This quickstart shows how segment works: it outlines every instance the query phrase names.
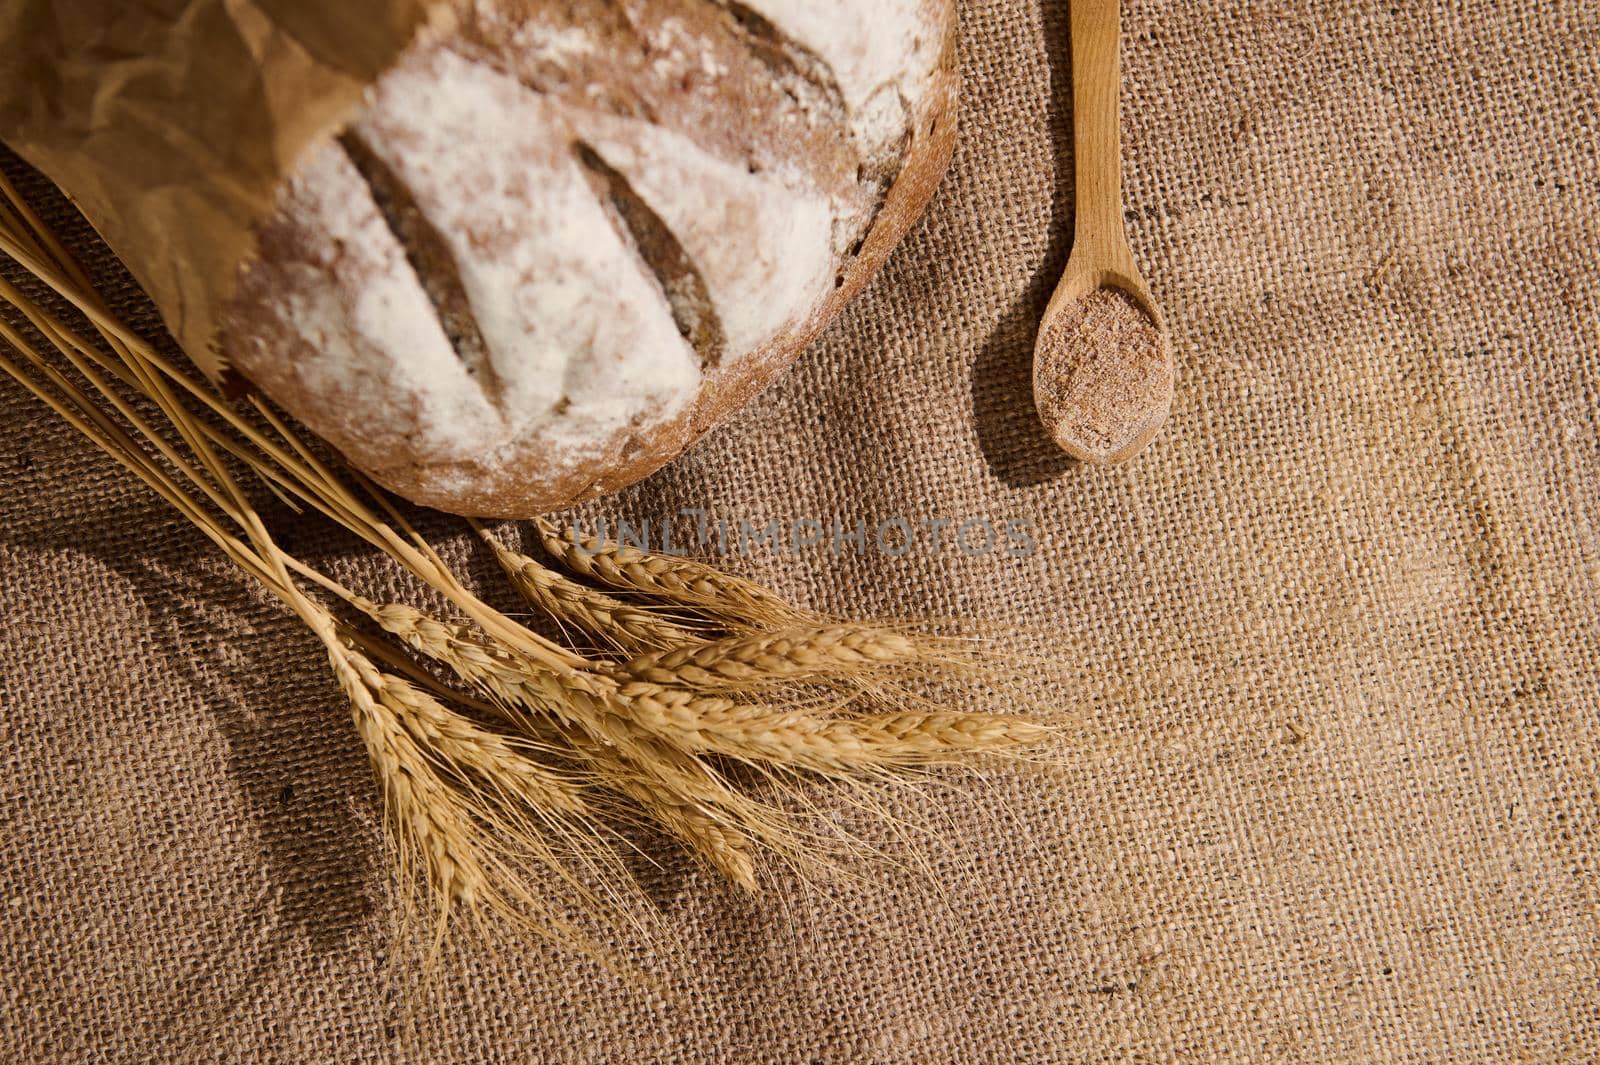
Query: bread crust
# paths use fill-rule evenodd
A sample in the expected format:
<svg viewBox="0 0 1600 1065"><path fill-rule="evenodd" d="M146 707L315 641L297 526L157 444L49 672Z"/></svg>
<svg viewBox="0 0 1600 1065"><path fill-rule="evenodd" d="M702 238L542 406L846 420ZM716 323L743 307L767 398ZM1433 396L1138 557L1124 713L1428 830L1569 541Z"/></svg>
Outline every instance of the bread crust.
<svg viewBox="0 0 1600 1065"><path fill-rule="evenodd" d="M488 456L442 454L414 431L407 434L376 423L359 401L361 387L321 388L303 371L319 339L301 321L283 313L285 290L319 282L316 271L327 271L329 285L352 294L371 283L350 240L332 242L284 209L262 230L259 260L241 270L240 294L225 317L224 346L232 363L279 404L325 438L379 483L416 503L458 513L488 517L526 517L624 488L671 461L714 425L755 396L802 353L874 275L928 205L953 153L958 89L952 4L947 0L923 2L928 31L939 35L938 59L909 106L907 138L897 169L873 218L851 248L835 253L833 290L765 342L734 357L702 360L697 393L662 416L638 419L587 443L579 461L560 461L549 442L536 432ZM404 205L383 204L392 226L405 226ZM513 9L539 6L534 0L499 0ZM807 160L829 147L819 140L806 150ZM461 330L451 329L450 342L463 354ZM494 54L494 41L467 41ZM429 289L436 309L446 305L445 297ZM413 253L422 242L411 233L406 245ZM618 93L635 91L619 79ZM427 47L464 47L447 41ZM361 161L357 145L346 156ZM734 127L727 136L749 135ZM441 322L456 317L441 310ZM321 240L327 247L307 251Z"/></svg>

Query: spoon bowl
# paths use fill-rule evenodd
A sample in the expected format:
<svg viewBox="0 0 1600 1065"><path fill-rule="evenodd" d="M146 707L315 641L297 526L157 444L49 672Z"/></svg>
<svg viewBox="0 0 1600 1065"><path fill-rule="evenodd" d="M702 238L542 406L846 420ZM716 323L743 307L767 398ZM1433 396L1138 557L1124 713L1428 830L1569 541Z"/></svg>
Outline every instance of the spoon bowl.
<svg viewBox="0 0 1600 1065"><path fill-rule="evenodd" d="M1104 465L1123 462L1140 452L1158 434L1168 417L1174 395L1174 371L1160 312L1145 292L1109 277L1069 277L1072 283L1063 285L1043 317L1034 355L1034 396L1041 422L1061 449L1081 460Z"/></svg>

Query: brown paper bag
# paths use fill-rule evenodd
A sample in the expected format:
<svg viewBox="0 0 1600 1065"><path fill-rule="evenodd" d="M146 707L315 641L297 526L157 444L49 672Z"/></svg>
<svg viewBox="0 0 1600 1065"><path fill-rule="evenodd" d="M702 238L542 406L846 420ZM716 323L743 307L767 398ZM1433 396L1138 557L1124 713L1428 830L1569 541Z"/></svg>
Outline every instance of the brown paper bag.
<svg viewBox="0 0 1600 1065"><path fill-rule="evenodd" d="M232 294L239 266L252 253L255 226L269 214L277 190L306 152L351 119L367 89L415 39L445 31L453 20L448 0L94 0L9 0L0 7L0 139L63 188L149 293L175 336L206 374L219 377L224 367L215 342L220 311Z"/></svg>

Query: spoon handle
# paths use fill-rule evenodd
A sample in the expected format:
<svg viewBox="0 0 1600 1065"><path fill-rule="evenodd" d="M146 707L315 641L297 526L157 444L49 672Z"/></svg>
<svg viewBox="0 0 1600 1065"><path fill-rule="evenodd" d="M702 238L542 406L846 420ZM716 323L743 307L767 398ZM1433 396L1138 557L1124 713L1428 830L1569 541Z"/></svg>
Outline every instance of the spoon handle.
<svg viewBox="0 0 1600 1065"><path fill-rule="evenodd" d="M1120 0L1071 0L1071 41L1074 125L1075 202L1075 234L1072 256L1087 267L1131 272L1133 266L1125 235L1121 202L1120 87Z"/></svg>

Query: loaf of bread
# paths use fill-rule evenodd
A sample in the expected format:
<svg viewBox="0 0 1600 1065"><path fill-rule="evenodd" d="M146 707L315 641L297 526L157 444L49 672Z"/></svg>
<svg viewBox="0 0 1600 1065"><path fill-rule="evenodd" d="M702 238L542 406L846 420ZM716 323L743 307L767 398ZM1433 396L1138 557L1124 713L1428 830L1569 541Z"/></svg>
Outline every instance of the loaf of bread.
<svg viewBox="0 0 1600 1065"><path fill-rule="evenodd" d="M527 516L619 488L659 468L788 365L874 272L924 208L951 155L956 85L950 0L474 0L448 32L417 44L377 82L360 117L298 164L222 317L221 350L228 363L382 484L419 503L478 516Z"/></svg>

